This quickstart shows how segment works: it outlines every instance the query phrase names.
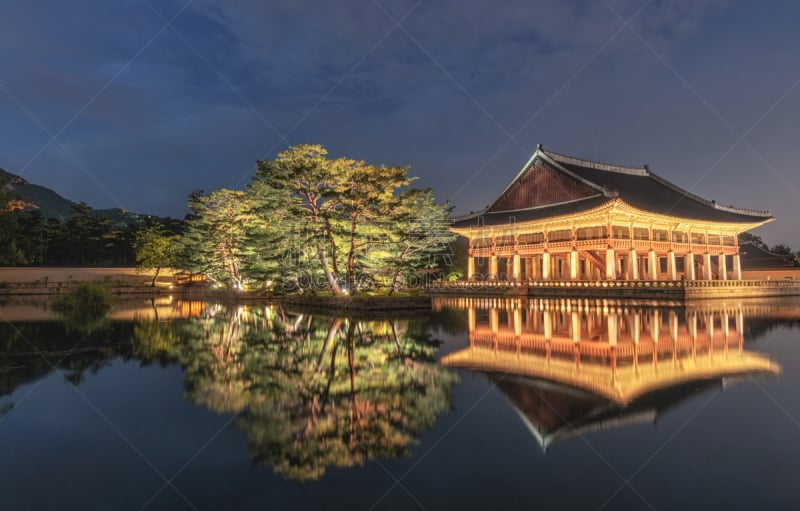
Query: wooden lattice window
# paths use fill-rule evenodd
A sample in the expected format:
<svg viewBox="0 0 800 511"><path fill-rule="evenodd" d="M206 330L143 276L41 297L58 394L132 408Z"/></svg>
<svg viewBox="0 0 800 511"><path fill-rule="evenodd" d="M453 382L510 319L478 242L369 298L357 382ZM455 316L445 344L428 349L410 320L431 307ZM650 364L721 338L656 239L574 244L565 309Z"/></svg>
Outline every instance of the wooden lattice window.
<svg viewBox="0 0 800 511"><path fill-rule="evenodd" d="M514 235L502 235L495 238L495 242L497 247L506 247L514 245Z"/></svg>
<svg viewBox="0 0 800 511"><path fill-rule="evenodd" d="M543 232L537 232L535 233L530 233L522 234L518 236L518 240L519 244L523 245L528 244L536 244L544 242L544 236Z"/></svg>
<svg viewBox="0 0 800 511"><path fill-rule="evenodd" d="M694 244L705 244L705 235L702 233L691 232L691 243Z"/></svg>
<svg viewBox="0 0 800 511"><path fill-rule="evenodd" d="M612 235L614 239L630 239L630 228L623 226L612 226Z"/></svg>
<svg viewBox="0 0 800 511"><path fill-rule="evenodd" d="M650 234L649 229L645 228L635 227L634 230L634 239L637 240L649 240L650 238Z"/></svg>
<svg viewBox="0 0 800 511"><path fill-rule="evenodd" d="M673 242L678 243L687 243L688 241L688 237L686 232L680 231L673 231Z"/></svg>
<svg viewBox="0 0 800 511"><path fill-rule="evenodd" d="M734 236L728 235L724 235L722 238L722 244L725 246L735 246L735 240Z"/></svg>
<svg viewBox="0 0 800 511"><path fill-rule="evenodd" d="M576 234L578 240L585 240L604 239L606 236L606 226L594 226L592 227L586 227L578 228Z"/></svg>
<svg viewBox="0 0 800 511"><path fill-rule="evenodd" d="M708 244L717 246L721 244L721 240L719 235L710 234L708 237Z"/></svg>
<svg viewBox="0 0 800 511"><path fill-rule="evenodd" d="M489 248L492 246L491 242L491 238L485 237L481 238L477 238L473 239L472 243L472 247L477 249L482 248Z"/></svg>
<svg viewBox="0 0 800 511"><path fill-rule="evenodd" d="M664 242L669 241L669 235L667 230L663 229L653 229L653 241L657 241Z"/></svg>
<svg viewBox="0 0 800 511"><path fill-rule="evenodd" d="M572 241L572 231L569 229L562 229L560 230L556 230L548 232L548 242L555 242Z"/></svg>

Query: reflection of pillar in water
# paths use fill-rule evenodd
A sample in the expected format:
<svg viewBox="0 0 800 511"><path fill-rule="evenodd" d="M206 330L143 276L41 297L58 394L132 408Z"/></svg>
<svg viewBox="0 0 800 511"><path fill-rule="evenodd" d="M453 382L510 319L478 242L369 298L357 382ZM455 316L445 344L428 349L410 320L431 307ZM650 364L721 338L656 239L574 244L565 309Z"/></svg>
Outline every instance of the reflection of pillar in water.
<svg viewBox="0 0 800 511"><path fill-rule="evenodd" d="M658 354L658 345L660 334L660 325L661 323L660 312L654 309L651 322L651 337L653 344L653 365L657 364Z"/></svg>
<svg viewBox="0 0 800 511"><path fill-rule="evenodd" d="M579 343L581 339L580 318L578 312L574 311L571 314L571 329L572 339L575 344Z"/></svg>
<svg viewBox="0 0 800 511"><path fill-rule="evenodd" d="M618 338L618 318L616 313L611 313L607 315L608 338L610 349L612 376L612 381L616 382L616 377L617 355L616 350Z"/></svg>
<svg viewBox="0 0 800 511"><path fill-rule="evenodd" d="M550 344L552 336L552 323L551 314L549 310L543 312L543 330L546 346L546 359L549 365L551 357L551 344Z"/></svg>
<svg viewBox="0 0 800 511"><path fill-rule="evenodd" d="M707 333L709 340L709 358L713 358L714 344L714 318L713 313L709 313L707 317Z"/></svg>
<svg viewBox="0 0 800 511"><path fill-rule="evenodd" d="M728 349L729 327L729 317L727 311L724 311L721 316L721 322L722 336L724 344L724 352L727 356Z"/></svg>
<svg viewBox="0 0 800 511"><path fill-rule="evenodd" d="M744 335L743 324L743 314L741 308L737 311L736 318L736 327L738 339L739 343L738 344L740 354L743 350L743 339Z"/></svg>
<svg viewBox="0 0 800 511"><path fill-rule="evenodd" d="M611 347L616 347L618 342L618 317L616 313L609 313L607 317L608 337L608 342Z"/></svg>
<svg viewBox="0 0 800 511"><path fill-rule="evenodd" d="M670 311L669 315L670 335L672 342L672 356L673 364L677 363L678 340L679 328L679 322L677 314L675 311Z"/></svg>
<svg viewBox="0 0 800 511"><path fill-rule="evenodd" d="M693 362L696 358L696 351L697 329L697 314L698 313L694 312L689 313L688 322L689 333L692 343L692 356Z"/></svg>
<svg viewBox="0 0 800 511"><path fill-rule="evenodd" d="M639 353L639 348L641 325L641 318L639 312L634 312L632 320L631 333L633 338L634 346L634 368L638 369Z"/></svg>

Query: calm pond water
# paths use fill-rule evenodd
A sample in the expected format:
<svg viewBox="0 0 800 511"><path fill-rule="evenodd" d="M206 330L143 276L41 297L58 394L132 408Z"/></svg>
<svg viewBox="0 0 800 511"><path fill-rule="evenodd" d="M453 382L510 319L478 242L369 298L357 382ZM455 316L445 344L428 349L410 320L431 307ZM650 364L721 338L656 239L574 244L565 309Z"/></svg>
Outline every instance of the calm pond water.
<svg viewBox="0 0 800 511"><path fill-rule="evenodd" d="M437 301L431 315L382 319L333 318L265 305L237 306L164 298L120 303L106 320L60 318L43 303L6 303L0 312L0 507L13 510L438 509L796 509L800 491L796 479L800 469L800 300L708 302L681 307L666 304L556 300L448 299Z"/></svg>

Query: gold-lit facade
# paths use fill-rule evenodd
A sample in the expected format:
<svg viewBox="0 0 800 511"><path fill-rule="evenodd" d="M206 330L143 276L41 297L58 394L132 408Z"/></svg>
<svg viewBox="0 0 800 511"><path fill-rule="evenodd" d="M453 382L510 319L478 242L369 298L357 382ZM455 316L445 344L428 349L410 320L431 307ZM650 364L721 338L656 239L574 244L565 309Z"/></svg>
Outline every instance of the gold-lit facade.
<svg viewBox="0 0 800 511"><path fill-rule="evenodd" d="M737 235L775 219L768 213L723 206L696 196L660 178L645 168L623 167L588 161L543 150L540 146L523 169L495 202L484 211L457 219L450 229L469 240L467 280L511 281L516 282L562 280L648 280L652 281L701 280L742 280L742 274Z"/></svg>

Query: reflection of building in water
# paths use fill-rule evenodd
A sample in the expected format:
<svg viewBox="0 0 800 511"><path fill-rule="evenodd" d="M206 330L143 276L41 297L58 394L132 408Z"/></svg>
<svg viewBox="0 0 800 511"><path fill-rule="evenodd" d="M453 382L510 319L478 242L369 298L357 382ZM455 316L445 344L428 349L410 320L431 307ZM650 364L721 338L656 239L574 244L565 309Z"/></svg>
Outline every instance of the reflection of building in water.
<svg viewBox="0 0 800 511"><path fill-rule="evenodd" d="M744 349L744 306L740 303L685 308L641 306L582 300L535 300L469 299L451 299L452 305L466 308L470 347L443 357L443 365L487 372L513 404L545 448L554 440L592 429L611 427L632 420L653 419L657 413L695 391L698 386L714 385L731 377L753 374L778 374L781 368L766 357ZM446 298L439 304L448 305Z"/></svg>

